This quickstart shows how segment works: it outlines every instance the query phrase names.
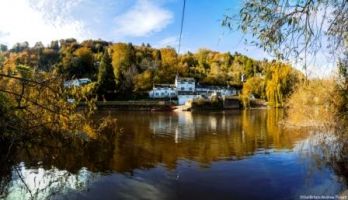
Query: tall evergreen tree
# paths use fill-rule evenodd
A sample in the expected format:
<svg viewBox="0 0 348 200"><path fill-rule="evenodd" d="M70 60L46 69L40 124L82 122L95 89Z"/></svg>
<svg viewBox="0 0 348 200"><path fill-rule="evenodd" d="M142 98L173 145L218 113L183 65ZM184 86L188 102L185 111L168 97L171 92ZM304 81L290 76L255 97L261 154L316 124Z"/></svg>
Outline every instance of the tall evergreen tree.
<svg viewBox="0 0 348 200"><path fill-rule="evenodd" d="M98 87L97 92L99 96L103 96L108 99L110 99L113 95L114 94L116 89L115 74L114 76L113 68L111 63L112 61L107 50L106 50L103 55L99 68L98 77Z"/></svg>

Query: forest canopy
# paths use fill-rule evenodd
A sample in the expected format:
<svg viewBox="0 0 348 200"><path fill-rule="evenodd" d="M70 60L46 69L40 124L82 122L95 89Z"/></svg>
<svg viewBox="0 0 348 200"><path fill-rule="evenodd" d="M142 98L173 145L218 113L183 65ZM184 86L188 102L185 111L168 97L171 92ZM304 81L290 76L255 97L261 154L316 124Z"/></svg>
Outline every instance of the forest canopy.
<svg viewBox="0 0 348 200"><path fill-rule="evenodd" d="M162 48L153 48L149 44L135 45L128 43L113 43L100 40L88 40L79 43L74 38L57 41L53 41L46 47L39 41L31 48L27 42L15 44L11 49L5 48L0 54L0 62L2 71L6 73L16 73L20 67L24 67L39 71L55 72L61 75L67 80L78 78L90 78L93 83L90 90L90 94L109 99L128 99L147 96L147 91L151 89L154 83L173 83L177 74L184 77L193 77L198 83L210 85L235 86L241 87L247 79L260 79L251 85L250 81L246 81L248 89L244 94L249 95L253 94L260 98L268 99L277 103L282 100L282 96L288 94L295 83L293 78L289 78L287 74L296 74L297 79L301 73L285 63L265 60L256 60L236 52L232 54L228 52L219 52L208 49L200 49L196 52L188 52L178 55L175 49L170 47ZM292 79L286 82L285 78Z"/></svg>

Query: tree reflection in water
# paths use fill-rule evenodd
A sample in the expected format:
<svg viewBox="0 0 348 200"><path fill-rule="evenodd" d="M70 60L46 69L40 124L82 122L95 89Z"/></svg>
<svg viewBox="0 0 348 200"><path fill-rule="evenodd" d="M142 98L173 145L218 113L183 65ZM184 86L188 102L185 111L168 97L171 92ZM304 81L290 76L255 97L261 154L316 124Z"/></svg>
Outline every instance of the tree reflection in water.
<svg viewBox="0 0 348 200"><path fill-rule="evenodd" d="M15 172L17 170L13 170L11 180L7 189L7 199L53 199L58 193L60 197L61 196L75 190L82 190L86 188L90 181L95 179L96 175L88 171L84 168L81 168L75 175L65 170L60 170L54 167L50 169L46 169L40 168L29 169L25 167L24 163L20 163L19 166L15 166L19 169L19 174ZM19 175L23 177L23 181L19 176Z"/></svg>
<svg viewBox="0 0 348 200"><path fill-rule="evenodd" d="M297 145L296 144L295 150L299 153L303 160L307 162L308 167L314 170L320 168L330 167L340 179L340 181L347 185L348 171L348 155L347 136L341 133L348 129L341 128L346 126L342 125L340 129L338 130L334 128L327 129L323 128L316 130L312 130L308 137Z"/></svg>
<svg viewBox="0 0 348 200"><path fill-rule="evenodd" d="M113 114L123 131L119 134L102 143L94 142L86 143L60 139L37 142L33 142L28 146L18 147L11 157L11 162L7 162L8 166L1 166L1 177L0 186L2 198L14 199L18 197L30 199L30 194L13 168L18 167L19 171L32 194L37 199L53 198L56 196L71 195L79 191L89 190L90 186L102 179L115 187L108 190L108 192L125 191L121 194L128 196L127 189L132 188L134 194L145 195L144 191L148 191L147 195L150 199L152 195L164 197L154 185L161 187L161 191L173 192L156 183L156 178L150 183L132 178L140 169L143 177L163 177L160 179L168 179L167 188L177 187L172 185L178 178L177 170L182 167L183 160L206 169L220 161L232 162L243 159L247 160L258 155L274 155L278 152L282 155L290 151L298 152L306 162L311 162L314 167L332 167L337 174L347 177L346 163L343 158L345 145L341 145L342 139L326 134L314 134L314 129L285 129L279 126L278 122L283 116L282 110L264 110L260 111L239 111L212 113L194 113L188 112L174 113L119 112ZM273 177L260 174L252 176L269 179ZM96 118L105 116L101 114ZM110 187L104 184L105 188Z"/></svg>

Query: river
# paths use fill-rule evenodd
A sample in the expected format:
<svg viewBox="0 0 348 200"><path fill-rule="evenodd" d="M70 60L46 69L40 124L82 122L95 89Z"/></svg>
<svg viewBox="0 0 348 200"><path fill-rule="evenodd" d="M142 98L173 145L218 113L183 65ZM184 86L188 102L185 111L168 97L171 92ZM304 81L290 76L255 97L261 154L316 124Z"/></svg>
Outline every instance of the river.
<svg viewBox="0 0 348 200"><path fill-rule="evenodd" d="M110 115L117 118L120 132L109 145L86 149L82 146L74 148L61 144L54 148L48 149L42 146L33 146L28 149L18 151L13 163L6 167L0 165L0 199L171 199L303 199L312 195L325 195L329 198L339 194L346 189L346 179L334 166L322 161L316 130L310 129L284 129L278 123L284 115L282 110L251 110L245 111L211 112L194 113L188 112L115 112ZM325 140L334 140L333 136ZM97 117L103 117L104 113Z"/></svg>

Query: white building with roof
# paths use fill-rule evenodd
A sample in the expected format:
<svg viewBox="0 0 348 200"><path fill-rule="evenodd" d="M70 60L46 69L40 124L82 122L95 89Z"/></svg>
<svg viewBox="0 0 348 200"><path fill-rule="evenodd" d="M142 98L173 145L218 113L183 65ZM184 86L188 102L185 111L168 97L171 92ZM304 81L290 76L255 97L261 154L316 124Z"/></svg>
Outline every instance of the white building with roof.
<svg viewBox="0 0 348 200"><path fill-rule="evenodd" d="M178 92L179 91L183 91L194 92L195 90L195 79L193 78L188 78L180 77L177 75L175 79L175 86Z"/></svg>
<svg viewBox="0 0 348 200"><path fill-rule="evenodd" d="M177 96L177 92L175 86L176 85L170 84L155 84L153 87L153 88L149 93L150 98L172 98Z"/></svg>
<svg viewBox="0 0 348 200"><path fill-rule="evenodd" d="M221 97L228 96L236 95L240 92L236 88L227 86L227 87L222 86L202 85L196 83L194 78L186 77L180 77L177 75L175 79L175 84L155 84L152 89L149 93L149 98L172 98L177 97L179 105L182 105L191 100L201 97L209 97L213 95L223 96Z"/></svg>
<svg viewBox="0 0 348 200"><path fill-rule="evenodd" d="M64 82L64 87L66 88L77 87L88 84L89 83L91 83L91 79L87 78L82 78L78 79L75 79L67 81Z"/></svg>

